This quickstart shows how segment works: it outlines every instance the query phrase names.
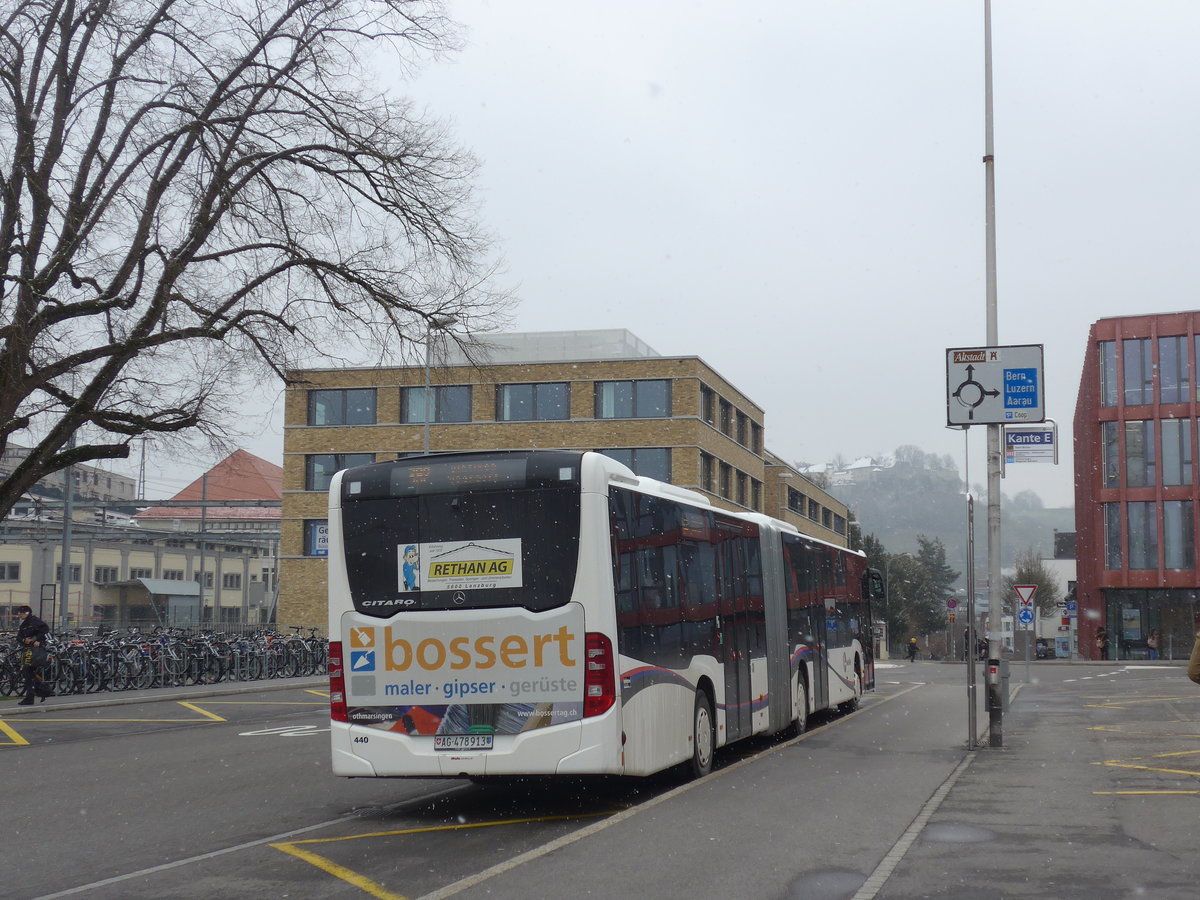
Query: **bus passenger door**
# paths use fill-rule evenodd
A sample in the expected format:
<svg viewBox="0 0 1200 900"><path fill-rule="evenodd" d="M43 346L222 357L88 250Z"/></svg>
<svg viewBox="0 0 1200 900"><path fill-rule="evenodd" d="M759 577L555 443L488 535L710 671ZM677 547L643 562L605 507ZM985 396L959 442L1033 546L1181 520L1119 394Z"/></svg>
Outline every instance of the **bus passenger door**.
<svg viewBox="0 0 1200 900"><path fill-rule="evenodd" d="M750 657L745 622L736 609L736 599L732 597L723 597L720 604L721 611L719 632L724 663L726 742L732 742L751 733L751 712L749 698L751 681L750 676Z"/></svg>
<svg viewBox="0 0 1200 900"><path fill-rule="evenodd" d="M829 705L828 682L828 655L827 632L823 605L811 605L808 610L812 641L809 641L812 684L813 710L826 709Z"/></svg>

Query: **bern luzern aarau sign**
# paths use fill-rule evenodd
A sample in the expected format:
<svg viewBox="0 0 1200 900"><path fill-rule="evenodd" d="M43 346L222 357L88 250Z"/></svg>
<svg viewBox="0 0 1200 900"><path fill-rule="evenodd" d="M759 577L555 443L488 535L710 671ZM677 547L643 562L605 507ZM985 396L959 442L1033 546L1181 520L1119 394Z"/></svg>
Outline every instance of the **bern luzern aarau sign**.
<svg viewBox="0 0 1200 900"><path fill-rule="evenodd" d="M978 348L947 349L947 424L957 426L991 424L1038 423L1045 422L1043 364L1043 345L1016 345Z"/></svg>

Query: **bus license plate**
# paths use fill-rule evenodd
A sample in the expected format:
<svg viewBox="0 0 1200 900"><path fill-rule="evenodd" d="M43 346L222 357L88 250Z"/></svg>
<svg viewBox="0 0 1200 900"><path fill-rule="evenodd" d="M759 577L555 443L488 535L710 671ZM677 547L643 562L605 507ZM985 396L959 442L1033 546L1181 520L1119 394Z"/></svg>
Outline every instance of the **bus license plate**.
<svg viewBox="0 0 1200 900"><path fill-rule="evenodd" d="M493 750L493 734L441 734L434 736L434 749L451 751L470 750Z"/></svg>

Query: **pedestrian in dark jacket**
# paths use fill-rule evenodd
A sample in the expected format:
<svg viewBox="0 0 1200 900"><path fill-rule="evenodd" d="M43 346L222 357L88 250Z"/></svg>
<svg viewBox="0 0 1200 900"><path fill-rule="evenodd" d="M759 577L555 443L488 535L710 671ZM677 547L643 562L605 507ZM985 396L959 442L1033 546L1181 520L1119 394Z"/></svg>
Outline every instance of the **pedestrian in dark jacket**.
<svg viewBox="0 0 1200 900"><path fill-rule="evenodd" d="M24 605L16 608L16 614L20 620L17 634L18 650L30 651L43 647L50 629L43 620L33 614L30 606ZM30 659L30 654L22 654L22 674L24 678L24 697L17 705L33 705L35 692L43 701L53 693L52 688L45 684L40 675L39 668L33 665L32 661L25 663L25 659Z"/></svg>

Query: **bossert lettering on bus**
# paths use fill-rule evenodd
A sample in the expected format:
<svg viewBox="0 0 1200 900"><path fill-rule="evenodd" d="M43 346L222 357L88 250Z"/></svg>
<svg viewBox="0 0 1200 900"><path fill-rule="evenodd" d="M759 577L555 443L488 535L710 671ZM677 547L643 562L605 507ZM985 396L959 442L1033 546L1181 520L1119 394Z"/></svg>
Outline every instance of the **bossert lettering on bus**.
<svg viewBox="0 0 1200 900"><path fill-rule="evenodd" d="M495 588L516 588L522 586L521 539L512 539L426 543L399 543L397 549L399 581L398 588L401 592L423 590L475 590Z"/></svg>
<svg viewBox="0 0 1200 900"><path fill-rule="evenodd" d="M569 607L553 615L534 618L517 614L487 621L468 619L463 613L407 619L403 624L385 625L349 620L343 636L347 652L346 666L348 702L357 707L373 707L399 704L546 705L538 715L545 725L577 716L575 712L553 712L551 708L564 703L570 711L582 700L584 671L584 634L582 614ZM379 721L378 712L364 713L360 721Z"/></svg>

